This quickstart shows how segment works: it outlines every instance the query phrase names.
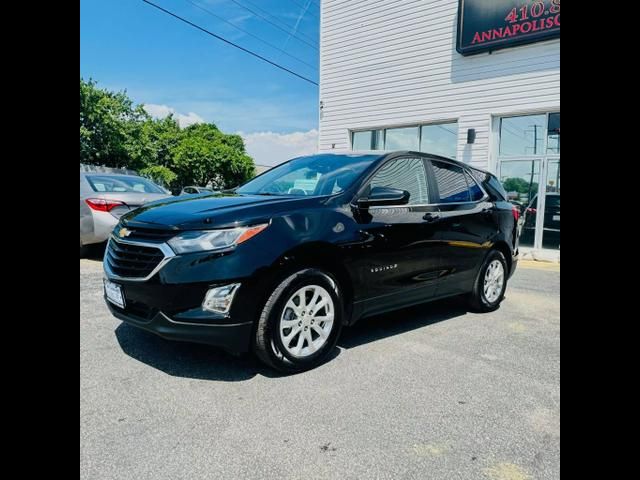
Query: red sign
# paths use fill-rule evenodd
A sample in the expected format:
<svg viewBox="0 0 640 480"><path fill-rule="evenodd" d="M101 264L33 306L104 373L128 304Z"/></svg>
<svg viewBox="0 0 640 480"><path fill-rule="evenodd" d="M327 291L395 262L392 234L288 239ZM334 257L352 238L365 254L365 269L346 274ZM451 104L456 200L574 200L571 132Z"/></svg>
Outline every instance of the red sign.
<svg viewBox="0 0 640 480"><path fill-rule="evenodd" d="M460 0L458 19L458 28L457 49L459 53L466 55L559 37L560 33L560 0Z"/></svg>

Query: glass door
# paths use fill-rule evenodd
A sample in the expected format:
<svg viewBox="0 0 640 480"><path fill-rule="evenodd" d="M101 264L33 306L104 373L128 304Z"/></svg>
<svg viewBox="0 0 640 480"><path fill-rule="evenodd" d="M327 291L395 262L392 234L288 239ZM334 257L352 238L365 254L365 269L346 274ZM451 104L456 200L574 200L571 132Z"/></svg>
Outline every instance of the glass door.
<svg viewBox="0 0 640 480"><path fill-rule="evenodd" d="M553 159L549 158L546 162L546 181L545 188L544 205L540 207L544 213L542 225L542 235L541 242L542 248L553 249L560 249L560 159Z"/></svg>
<svg viewBox="0 0 640 480"><path fill-rule="evenodd" d="M524 218L520 241L520 245L524 247L559 249L560 241L560 113L551 113L500 118L499 163L498 162L499 177L512 203L518 205Z"/></svg>
<svg viewBox="0 0 640 480"><path fill-rule="evenodd" d="M529 247L533 247L535 240L536 224L535 217L529 213L536 211L537 203L537 196L540 180L540 160L515 159L502 162L501 165L499 178L507 192L509 201L518 206L523 215L527 212L523 226L520 239L520 245Z"/></svg>

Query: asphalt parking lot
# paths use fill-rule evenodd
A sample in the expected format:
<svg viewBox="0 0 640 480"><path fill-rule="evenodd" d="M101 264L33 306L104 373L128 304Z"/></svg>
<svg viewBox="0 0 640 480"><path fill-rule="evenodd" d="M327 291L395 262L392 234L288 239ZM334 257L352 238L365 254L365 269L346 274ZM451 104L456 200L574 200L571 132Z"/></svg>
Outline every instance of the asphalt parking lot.
<svg viewBox="0 0 640 480"><path fill-rule="evenodd" d="M102 269L98 260L80 260L80 373L81 479L234 479L239 478L328 479L469 479L514 480L559 478L560 347L559 292L559 265L539 264L522 265L511 280L506 298L498 312L481 315L467 312L459 300L446 300L366 320L344 332L333 360L312 371L288 377L275 374L250 357L236 358L206 346L170 342L123 324L110 315L102 299Z"/></svg>

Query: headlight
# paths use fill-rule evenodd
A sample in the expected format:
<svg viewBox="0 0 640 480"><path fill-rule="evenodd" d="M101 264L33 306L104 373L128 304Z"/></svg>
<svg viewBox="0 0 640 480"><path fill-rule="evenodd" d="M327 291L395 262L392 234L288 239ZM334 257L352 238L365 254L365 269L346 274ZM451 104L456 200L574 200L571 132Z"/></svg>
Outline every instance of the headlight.
<svg viewBox="0 0 640 480"><path fill-rule="evenodd" d="M168 243L175 252L179 254L223 249L243 243L264 230L270 224L264 224L250 227L241 227L230 229L211 230L203 231L187 231L169 240Z"/></svg>

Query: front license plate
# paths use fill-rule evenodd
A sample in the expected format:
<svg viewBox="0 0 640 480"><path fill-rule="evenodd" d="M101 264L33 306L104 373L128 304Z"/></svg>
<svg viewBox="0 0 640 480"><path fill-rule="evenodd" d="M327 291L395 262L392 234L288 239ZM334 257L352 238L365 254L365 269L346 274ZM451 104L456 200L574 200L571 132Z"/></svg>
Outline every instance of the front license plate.
<svg viewBox="0 0 640 480"><path fill-rule="evenodd" d="M122 287L118 284L116 284L110 281L105 279L104 284L105 293L107 300L120 307L121 308L125 308L124 297L122 291Z"/></svg>

